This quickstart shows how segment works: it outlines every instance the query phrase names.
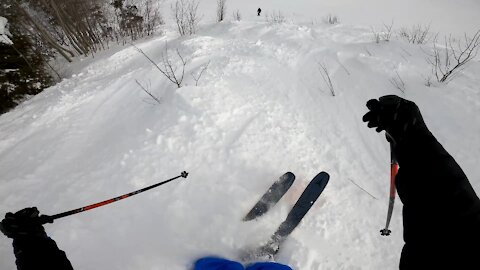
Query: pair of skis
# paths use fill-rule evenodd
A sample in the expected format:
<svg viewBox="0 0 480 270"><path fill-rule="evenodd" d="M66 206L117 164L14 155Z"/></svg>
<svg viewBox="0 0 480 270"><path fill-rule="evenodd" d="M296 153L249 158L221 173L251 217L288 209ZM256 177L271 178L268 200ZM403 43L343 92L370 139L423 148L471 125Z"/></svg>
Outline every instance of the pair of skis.
<svg viewBox="0 0 480 270"><path fill-rule="evenodd" d="M287 217L280 225L274 234L270 238L267 243L253 251L248 252L242 256L244 261L251 261L259 259L272 259L278 252L281 244L299 224L323 191L328 183L329 179L329 174L325 172L321 172L313 178L299 198L289 213ZM253 220L263 215L279 201L292 185L295 179L295 175L291 172L287 172L278 179L267 191L243 219L245 221Z"/></svg>

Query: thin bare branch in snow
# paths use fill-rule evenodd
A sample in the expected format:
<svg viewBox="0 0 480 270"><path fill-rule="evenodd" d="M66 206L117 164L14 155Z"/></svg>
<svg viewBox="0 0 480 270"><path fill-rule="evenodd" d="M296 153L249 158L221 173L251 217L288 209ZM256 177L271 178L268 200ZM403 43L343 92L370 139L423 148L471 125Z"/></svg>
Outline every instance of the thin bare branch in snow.
<svg viewBox="0 0 480 270"><path fill-rule="evenodd" d="M137 80L135 80L135 81L145 93L146 93L154 100L159 104L161 104L161 103L160 99L156 97L145 87Z"/></svg>
<svg viewBox="0 0 480 270"><path fill-rule="evenodd" d="M202 66L199 72L196 75L193 71L191 74L191 75L193 78L195 82L195 86L198 86L198 83L201 78L203 74L207 69L210 63L210 60L209 62Z"/></svg>

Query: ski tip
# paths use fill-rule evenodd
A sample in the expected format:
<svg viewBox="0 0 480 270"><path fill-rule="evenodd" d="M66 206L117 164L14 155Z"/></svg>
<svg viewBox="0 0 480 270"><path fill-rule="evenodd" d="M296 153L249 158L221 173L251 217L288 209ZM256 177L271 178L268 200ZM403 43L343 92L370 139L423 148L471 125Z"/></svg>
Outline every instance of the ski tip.
<svg viewBox="0 0 480 270"><path fill-rule="evenodd" d="M315 176L311 183L315 183L320 186L322 191L326 187L329 182L330 176L329 174L323 171L321 172Z"/></svg>
<svg viewBox="0 0 480 270"><path fill-rule="evenodd" d="M241 220L245 222L247 221L250 221L256 218L256 217L252 215L248 215L251 213L247 214L247 216L246 216Z"/></svg>
<svg viewBox="0 0 480 270"><path fill-rule="evenodd" d="M314 181L316 178L316 181L325 182L325 184L328 183L329 179L330 179L330 175L326 172L323 171L319 173L314 177Z"/></svg>
<svg viewBox="0 0 480 270"><path fill-rule="evenodd" d="M295 178L295 174L289 171L290 172L287 172L283 175L287 177L291 177Z"/></svg>
<svg viewBox="0 0 480 270"><path fill-rule="evenodd" d="M321 171L317 176L325 177L325 178L329 179L330 177L330 176L327 172L323 171Z"/></svg>

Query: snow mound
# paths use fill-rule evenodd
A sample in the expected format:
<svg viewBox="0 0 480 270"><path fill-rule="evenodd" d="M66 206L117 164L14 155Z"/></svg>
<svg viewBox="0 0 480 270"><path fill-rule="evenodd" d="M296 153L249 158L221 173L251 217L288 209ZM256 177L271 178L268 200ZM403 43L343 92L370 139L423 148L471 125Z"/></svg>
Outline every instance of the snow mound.
<svg viewBox="0 0 480 270"><path fill-rule="evenodd" d="M7 27L8 20L5 18L0 16L0 43L3 43L9 45L13 44L13 42L8 38L12 36L11 35Z"/></svg>

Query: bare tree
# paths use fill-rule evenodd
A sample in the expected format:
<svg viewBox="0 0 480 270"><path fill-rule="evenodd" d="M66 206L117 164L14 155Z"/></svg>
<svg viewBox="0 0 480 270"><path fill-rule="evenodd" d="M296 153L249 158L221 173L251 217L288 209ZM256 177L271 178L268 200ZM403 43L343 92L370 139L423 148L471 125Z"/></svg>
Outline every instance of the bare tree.
<svg viewBox="0 0 480 270"><path fill-rule="evenodd" d="M327 24L331 24L332 25L340 23L340 22L337 16L335 15L330 14L328 15L327 16L323 18L323 22Z"/></svg>
<svg viewBox="0 0 480 270"><path fill-rule="evenodd" d="M178 49L175 50L177 57L181 64L174 64L171 59L169 55L169 50L167 44L165 46L165 51L162 55L161 65L160 66L156 63L145 53L139 48L134 45L132 45L136 50L146 57L149 61L153 65L171 82L175 84L179 88L181 89L185 73L185 68L188 62L181 54Z"/></svg>
<svg viewBox="0 0 480 270"><path fill-rule="evenodd" d="M319 62L318 64L320 67L320 73L322 77L322 78L329 89L333 97L334 95L335 97L335 93L332 81L331 80L328 70L325 64Z"/></svg>
<svg viewBox="0 0 480 270"><path fill-rule="evenodd" d="M270 23L274 23L278 24L286 22L286 18L280 11L276 12L274 10L274 12L270 14L266 14L266 21Z"/></svg>
<svg viewBox="0 0 480 270"><path fill-rule="evenodd" d="M371 27L371 31L373 36L373 39L377 44L380 43L381 39L381 35L380 32L377 32L374 27Z"/></svg>
<svg viewBox="0 0 480 270"><path fill-rule="evenodd" d="M198 7L199 3L197 0L177 0L172 8L172 13L176 22L177 28L178 33L182 36L195 34L197 30L199 22L201 18L197 14Z"/></svg>
<svg viewBox="0 0 480 270"><path fill-rule="evenodd" d="M55 50L70 62L75 55L91 55L100 50L107 48L110 41L115 41L121 44L127 43L126 38L133 40L153 34L158 25L163 23L159 10L159 6L151 0L136 0L134 5L128 0L64 0L60 1L50 0L33 0L17 1L9 0L16 9L24 18L20 23L29 32L33 33L37 40Z"/></svg>
<svg viewBox="0 0 480 270"><path fill-rule="evenodd" d="M390 41L392 35L393 21L392 22L390 25L384 24L383 27L382 31L378 31L373 27L371 27L372 35L373 33L373 38L376 43L380 43L380 41Z"/></svg>
<svg viewBox="0 0 480 270"><path fill-rule="evenodd" d="M52 17L56 25L60 27L62 31L69 41L69 45L79 54L85 55L95 53L100 49L104 48L103 41L98 33L97 28L100 18L91 17L91 13L97 9L97 5L96 1L92 0L81 1L77 0L53 1L54 0L40 0L43 10L47 10ZM100 15L95 12L95 16Z"/></svg>
<svg viewBox="0 0 480 270"><path fill-rule="evenodd" d="M105 28L104 32L119 43L124 44L128 43L127 39L136 40L143 37L152 35L157 30L158 26L165 23L161 15L159 5L152 0L138 0L134 1L120 0L113 0L109 5L114 8L114 21L108 20L107 26Z"/></svg>
<svg viewBox="0 0 480 270"><path fill-rule="evenodd" d="M158 7L153 4L152 0L146 0L143 4L143 9L144 31L147 36L148 36L152 35L155 31L156 26L161 25L165 23L160 13L160 11Z"/></svg>
<svg viewBox="0 0 480 270"><path fill-rule="evenodd" d="M55 83L54 74L49 72L48 68L51 67L49 60L53 58L54 52L50 45L39 39L39 33L33 27L30 21L31 17L23 12L23 7L27 8L24 2L7 0L0 3L0 31L0 114L5 113L20 103ZM19 10L19 5L23 6ZM59 73L52 69L56 74Z"/></svg>
<svg viewBox="0 0 480 270"><path fill-rule="evenodd" d="M195 74L196 73L192 72L191 75L195 82L195 86L198 86L198 83L201 78L203 74L207 69L210 63L210 61L205 64L206 65L201 66L200 71Z"/></svg>
<svg viewBox="0 0 480 270"><path fill-rule="evenodd" d="M419 24L418 24L409 29L404 27L400 29L398 34L400 38L401 38L413 44L423 44L427 43L430 39L431 38L430 31L430 25L423 26Z"/></svg>
<svg viewBox="0 0 480 270"><path fill-rule="evenodd" d="M404 81L402 79L399 74L397 70L395 70L396 76L389 79L389 81L395 88L399 90L403 93L405 93L405 89L406 89Z"/></svg>
<svg viewBox="0 0 480 270"><path fill-rule="evenodd" d="M237 10L233 12L233 19L236 21L241 21L241 15L239 10L237 8Z"/></svg>
<svg viewBox="0 0 480 270"><path fill-rule="evenodd" d="M386 25L388 24L383 24L383 32L381 34L383 40L386 41L390 41L393 31L392 33L392 29L394 24L393 19L391 23L392 24Z"/></svg>
<svg viewBox="0 0 480 270"><path fill-rule="evenodd" d="M217 22L220 22L224 20L226 12L226 1L228 0L217 0Z"/></svg>
<svg viewBox="0 0 480 270"><path fill-rule="evenodd" d="M433 52L426 61L431 64L433 74L436 78L438 82L450 82L456 75L466 64L477 56L480 46L480 30L474 34L472 38L468 37L465 33L464 40L456 40L450 36L444 38L444 44L443 48L439 48L435 38L433 45Z"/></svg>
<svg viewBox="0 0 480 270"><path fill-rule="evenodd" d="M73 62L72 57L74 57L73 52L62 46L55 39L49 32L28 13L18 2L14 1L17 9L26 19L26 21L22 21L21 23L24 29L31 32L34 36L34 33L29 29L31 25L36 31L41 38L61 55L69 62Z"/></svg>

